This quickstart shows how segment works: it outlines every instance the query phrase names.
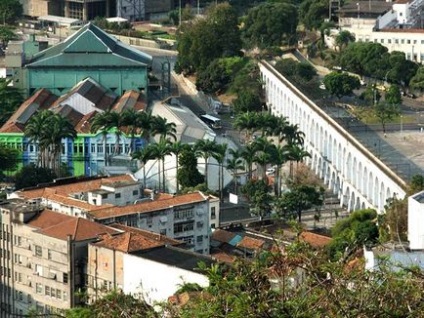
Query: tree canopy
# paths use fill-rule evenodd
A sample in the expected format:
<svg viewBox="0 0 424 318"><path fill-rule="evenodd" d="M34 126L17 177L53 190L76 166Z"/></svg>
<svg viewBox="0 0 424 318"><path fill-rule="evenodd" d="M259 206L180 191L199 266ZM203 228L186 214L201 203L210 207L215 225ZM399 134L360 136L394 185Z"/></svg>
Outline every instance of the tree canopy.
<svg viewBox="0 0 424 318"><path fill-rule="evenodd" d="M0 78L0 126L2 126L16 110L23 101L23 97L21 91L15 87L9 85L11 80Z"/></svg>
<svg viewBox="0 0 424 318"><path fill-rule="evenodd" d="M332 95L336 96L340 98L344 96L352 94L353 90L360 88L360 82L358 78L343 72L332 72L325 76L323 80L325 87L329 92Z"/></svg>
<svg viewBox="0 0 424 318"><path fill-rule="evenodd" d="M57 177L54 171L48 168L40 167L35 166L34 164L29 164L31 165L24 166L21 170L16 173L15 178L15 185L16 189L18 189L35 186L41 183L45 183L53 181L53 179Z"/></svg>
<svg viewBox="0 0 424 318"><path fill-rule="evenodd" d="M10 170L11 171L15 170L17 168L19 152L17 149L14 149L0 145L0 173L4 171Z"/></svg>
<svg viewBox="0 0 424 318"><path fill-rule="evenodd" d="M21 17L23 11L22 4L18 1L20 0L1 0L0 3L0 20L3 25L7 24L11 24L15 23L18 18Z"/></svg>
<svg viewBox="0 0 424 318"><path fill-rule="evenodd" d="M261 49L271 46L281 46L284 41L289 41L295 32L298 23L297 10L296 6L288 2L265 2L249 10L243 22L242 33L242 37L246 47L252 48L257 47Z"/></svg>

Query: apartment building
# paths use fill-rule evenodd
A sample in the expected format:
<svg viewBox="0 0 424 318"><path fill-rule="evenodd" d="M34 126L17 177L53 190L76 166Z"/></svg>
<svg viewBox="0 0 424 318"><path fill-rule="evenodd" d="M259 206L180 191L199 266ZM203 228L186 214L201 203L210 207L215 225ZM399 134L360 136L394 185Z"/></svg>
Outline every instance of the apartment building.
<svg viewBox="0 0 424 318"><path fill-rule="evenodd" d="M88 244L97 240L100 235L111 235L120 233L121 231L81 218L73 217L45 209L35 201L29 201L18 199L4 201L0 206L0 235L0 317L14 317L18 315L27 314L30 309L42 313L60 313L82 302L78 296L80 292L84 292L86 288Z"/></svg>
<svg viewBox="0 0 424 318"><path fill-rule="evenodd" d="M37 201L55 211L78 217L83 217L106 225L117 223L162 234L174 239L183 240L186 244L187 248L202 254L209 253L210 230L219 226L219 219L220 205L219 198L198 192L180 195L158 194L152 191L148 197L142 194L141 184L131 175L123 175L107 178L86 179L61 185L52 185L45 187L15 192L11 197Z"/></svg>
<svg viewBox="0 0 424 318"><path fill-rule="evenodd" d="M184 243L153 232L133 228L117 224L112 227L125 231L121 234L115 235L104 235L98 242L90 244L88 250L88 265L87 269L89 302L95 301L112 289L117 289L144 300L150 305L167 300L169 296L174 294L181 284L188 283L196 283L204 287L208 285L208 279L205 274L196 270L198 263L202 261L208 265L212 264L212 258L181 249Z"/></svg>

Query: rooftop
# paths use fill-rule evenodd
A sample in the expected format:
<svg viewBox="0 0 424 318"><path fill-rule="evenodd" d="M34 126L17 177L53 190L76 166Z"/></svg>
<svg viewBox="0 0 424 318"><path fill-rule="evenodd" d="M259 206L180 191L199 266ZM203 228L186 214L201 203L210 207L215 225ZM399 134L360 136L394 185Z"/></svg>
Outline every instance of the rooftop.
<svg viewBox="0 0 424 318"><path fill-rule="evenodd" d="M215 261L210 257L200 254L192 252L176 247L167 246L159 249L154 249L144 252L142 251L133 253L133 255L141 256L142 258L165 264L187 270L195 272L199 272L198 268L198 264L202 262L206 264L209 268Z"/></svg>
<svg viewBox="0 0 424 318"><path fill-rule="evenodd" d="M342 16L353 16L357 18L358 14L361 19L361 14L364 14L363 18L365 17L374 16L376 17L392 9L392 4L394 3L383 1L378 1L374 0L372 1L355 1L346 3L341 7L339 11Z"/></svg>
<svg viewBox="0 0 424 318"><path fill-rule="evenodd" d="M82 218L78 218L55 212L48 210L44 210L28 223L28 225L38 229L37 232L42 234L62 240L67 240L69 235L74 241L83 241L96 238L102 234L117 234L121 231Z"/></svg>

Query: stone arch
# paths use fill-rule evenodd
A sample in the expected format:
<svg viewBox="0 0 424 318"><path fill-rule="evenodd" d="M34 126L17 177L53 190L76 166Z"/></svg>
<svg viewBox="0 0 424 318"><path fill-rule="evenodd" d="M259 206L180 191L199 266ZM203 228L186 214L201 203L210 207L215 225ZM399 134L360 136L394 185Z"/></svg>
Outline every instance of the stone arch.
<svg viewBox="0 0 424 318"><path fill-rule="evenodd" d="M335 189L336 183L336 179L335 172L333 171L330 176L329 184L328 186L331 191L335 194L337 193Z"/></svg>
<svg viewBox="0 0 424 318"><path fill-rule="evenodd" d="M350 211L350 188L348 187L347 186L345 190L342 194L340 198L341 204L341 206L347 207L348 211Z"/></svg>
<svg viewBox="0 0 424 318"><path fill-rule="evenodd" d="M352 178L351 181L354 187L357 188L357 178L358 170L357 163L357 159L355 156L353 160L353 165L351 173ZM358 190L360 190L359 188Z"/></svg>
<svg viewBox="0 0 424 318"><path fill-rule="evenodd" d="M384 187L385 187L383 182L382 181L380 185L379 198L379 205L380 203L379 207L380 211L382 211L384 210L385 202L385 194Z"/></svg>
<svg viewBox="0 0 424 318"><path fill-rule="evenodd" d="M342 147L340 143L338 145L337 158L337 162L336 166L339 171L343 172L342 165Z"/></svg>
<svg viewBox="0 0 424 318"><path fill-rule="evenodd" d="M362 210L366 208L365 202L362 202L361 204L361 208Z"/></svg>
<svg viewBox="0 0 424 318"><path fill-rule="evenodd" d="M346 167L345 174L347 178L348 181L352 184L353 184L353 180L352 174L353 176L352 156L350 152L347 154Z"/></svg>
<svg viewBox="0 0 424 318"><path fill-rule="evenodd" d="M364 165L362 177L362 192L364 196L368 198L367 194L368 188L368 171L366 166Z"/></svg>
<svg viewBox="0 0 424 318"><path fill-rule="evenodd" d="M373 175L372 171L369 172L368 183L368 187L367 196L371 204L374 204L374 195L373 197L374 186L373 181L374 183Z"/></svg>
<svg viewBox="0 0 424 318"><path fill-rule="evenodd" d="M374 205L378 208L376 209L380 209L379 194L380 190L380 186L379 181L377 176L375 176L374 183L373 195L373 199Z"/></svg>
<svg viewBox="0 0 424 318"><path fill-rule="evenodd" d="M360 199L358 195L356 198L354 210L359 210L360 208Z"/></svg>

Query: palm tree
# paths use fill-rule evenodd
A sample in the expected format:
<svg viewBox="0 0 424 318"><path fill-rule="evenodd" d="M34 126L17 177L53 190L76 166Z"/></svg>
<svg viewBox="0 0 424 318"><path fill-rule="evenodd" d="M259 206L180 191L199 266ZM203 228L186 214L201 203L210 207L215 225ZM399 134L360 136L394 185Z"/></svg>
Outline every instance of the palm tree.
<svg viewBox="0 0 424 318"><path fill-rule="evenodd" d="M305 136L304 132L300 131L299 128L298 124L293 124L295 125L286 125L284 133L285 139L288 145L297 145L302 146L304 142L304 136Z"/></svg>
<svg viewBox="0 0 424 318"><path fill-rule="evenodd" d="M168 122L167 119L159 116L158 117L154 117L152 131L154 135L160 135L160 137L169 140L171 137L175 142L177 138L176 135L176 124L172 122Z"/></svg>
<svg viewBox="0 0 424 318"><path fill-rule="evenodd" d="M63 149L62 142L63 139L69 139L73 140L76 138L77 134L75 129L71 122L66 118L63 117L58 114L56 114L51 117L50 122L48 129L49 144L52 149L52 157L51 168L55 171L58 176L60 176L60 157Z"/></svg>
<svg viewBox="0 0 424 318"><path fill-rule="evenodd" d="M271 158L270 149L272 145L266 138L261 137L261 138L256 139L253 143L255 150L256 150L255 155L253 160L261 167L262 177L262 179L266 179L266 166L269 162L270 164Z"/></svg>
<svg viewBox="0 0 424 318"><path fill-rule="evenodd" d="M138 122L140 117L140 112L139 112L132 108L128 109L125 109L121 114L121 122L122 126L127 128L126 131L127 134L130 135L131 140L130 142L129 153L133 152L135 148L134 141L135 143L135 135L136 135L139 128L138 126Z"/></svg>
<svg viewBox="0 0 424 318"><path fill-rule="evenodd" d="M254 112L247 112L237 115L234 121L234 127L240 131L245 131L246 135L246 141L249 143L251 140L253 133L258 130L259 125L258 120L258 114Z"/></svg>
<svg viewBox="0 0 424 318"><path fill-rule="evenodd" d="M277 197L281 196L281 169L284 163L288 162L288 157L289 155L288 150L286 146L277 145L277 146L273 145L271 148L271 162L277 166L276 171L276 181L274 184L274 192Z"/></svg>
<svg viewBox="0 0 424 318"><path fill-rule="evenodd" d="M107 147L106 141L107 143L107 136L109 131L112 127L110 120L110 111L106 111L106 112L96 114L92 120L91 125L91 132L93 133L97 133L100 131L102 135L103 143L104 154L105 166L107 166L107 160L108 162L106 146Z"/></svg>
<svg viewBox="0 0 424 318"><path fill-rule="evenodd" d="M273 128L272 134L278 137L279 142L282 142L285 138L286 127L289 125L286 117L278 117L276 124Z"/></svg>
<svg viewBox="0 0 424 318"><path fill-rule="evenodd" d="M241 157L242 157L246 165L247 170L248 174L248 178L251 179L252 177L252 168L256 153L256 148L254 144L247 144L243 149L241 153Z"/></svg>
<svg viewBox="0 0 424 318"><path fill-rule="evenodd" d="M108 113L108 117L109 123L110 128L115 130L115 140L114 155L119 154L119 148L120 138L122 134L121 130L123 126L123 118L120 113L118 113L114 111L109 111L111 112L106 112Z"/></svg>
<svg viewBox="0 0 424 318"><path fill-rule="evenodd" d="M139 160L143 165L143 184L145 188L146 186L146 172L145 167L148 161L156 158L154 154L155 149L154 148L154 144L149 144L141 150L136 151L132 154L132 158L135 159Z"/></svg>
<svg viewBox="0 0 424 318"><path fill-rule="evenodd" d="M165 157L170 154L170 142L169 140L164 138L165 137L161 137L158 143L153 144L152 148L153 150L153 154L158 161L158 167L159 185L160 188L160 172L162 167L162 190L164 193L166 189L165 185Z"/></svg>
<svg viewBox="0 0 424 318"><path fill-rule="evenodd" d="M354 42L355 41L355 37L353 34L346 30L342 30L336 37L335 39L335 43L338 48L340 53L345 47L347 47L350 42Z"/></svg>
<svg viewBox="0 0 424 318"><path fill-rule="evenodd" d="M141 130L141 134L140 136L148 141L153 133L154 124L156 120L156 117L154 116L149 112L148 112L143 111L138 113L137 123L137 127Z"/></svg>
<svg viewBox="0 0 424 318"><path fill-rule="evenodd" d="M303 159L307 157L311 157L310 153L305 150L304 149L304 148L298 145L287 145L288 153L288 158L290 161L290 177L292 181L294 176L294 175L292 163L294 160L296 163L296 169L298 169L299 162L303 161Z"/></svg>
<svg viewBox="0 0 424 318"><path fill-rule="evenodd" d="M175 142L174 142L169 145L169 149L171 153L175 154L176 158L176 192L179 193L178 170L179 168L179 156L181 152L185 149L188 149L190 146L186 144L182 144L181 141L177 141Z"/></svg>
<svg viewBox="0 0 424 318"><path fill-rule="evenodd" d="M38 144L38 152L37 165L42 167L46 167L46 154L47 156L46 150L48 146L45 139L46 133L46 129L48 128L50 119L53 114L50 110L44 110L31 117L28 121L27 125L26 125L24 134L28 139L30 143Z"/></svg>
<svg viewBox="0 0 424 318"><path fill-rule="evenodd" d="M198 140L195 145L194 148L197 155L202 157L205 161L205 183L207 187L208 185L208 159L213 156L216 152L216 146L217 146L216 142L209 140Z"/></svg>
<svg viewBox="0 0 424 318"><path fill-rule="evenodd" d="M234 193L237 194L237 185L238 183L236 179L236 175L238 170L242 170L244 169L244 165L243 160L239 157L234 157L234 155L231 159L227 159L227 164L226 168L231 171L233 179L234 185Z"/></svg>
<svg viewBox="0 0 424 318"><path fill-rule="evenodd" d="M225 143L223 144L218 144L217 143L215 153L211 156L213 156L215 160L217 160L219 166L218 169L218 181L220 197L221 203L223 200L223 196L224 176L223 165L228 145Z"/></svg>
<svg viewBox="0 0 424 318"><path fill-rule="evenodd" d="M276 126L278 125L279 119L279 118L267 112L265 113L261 113L259 114L257 123L262 133L261 134L262 137L272 135L274 131Z"/></svg>

